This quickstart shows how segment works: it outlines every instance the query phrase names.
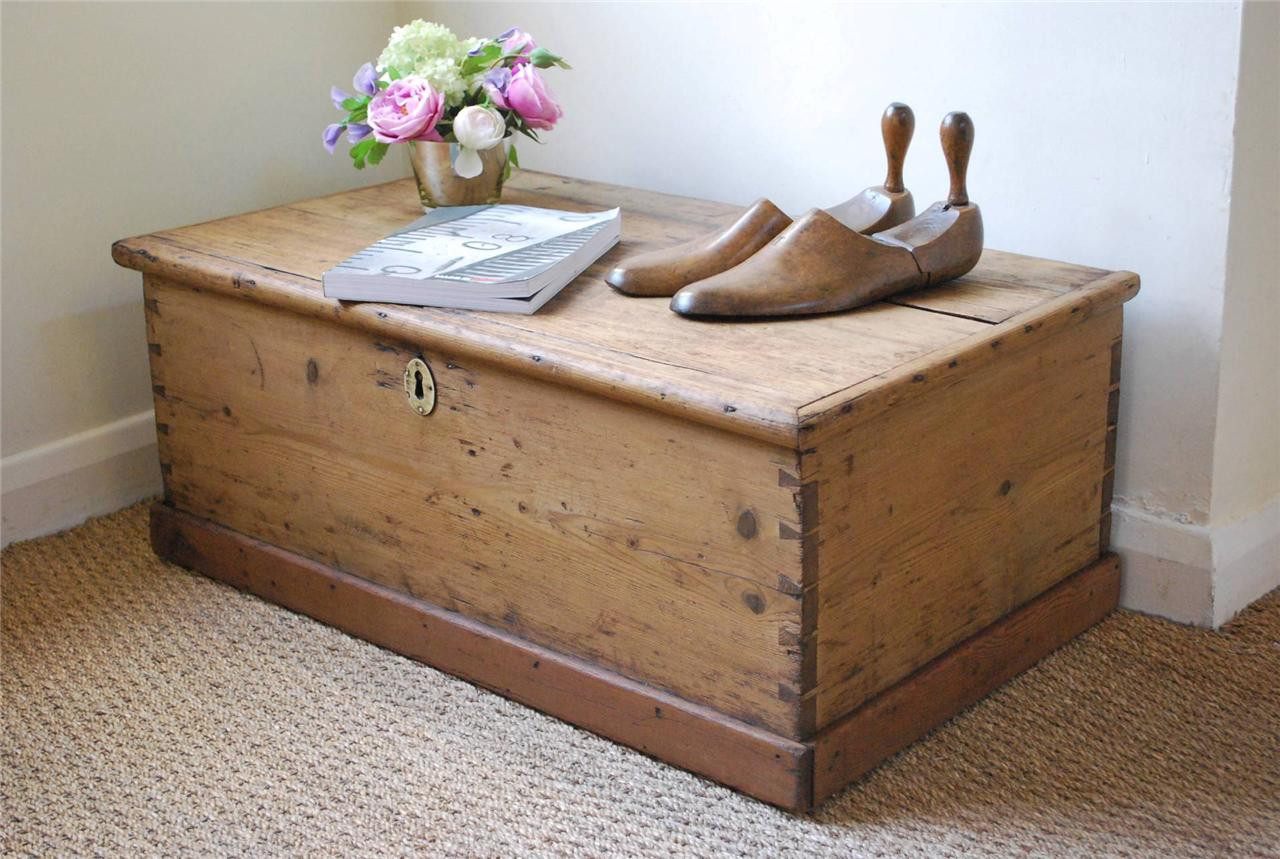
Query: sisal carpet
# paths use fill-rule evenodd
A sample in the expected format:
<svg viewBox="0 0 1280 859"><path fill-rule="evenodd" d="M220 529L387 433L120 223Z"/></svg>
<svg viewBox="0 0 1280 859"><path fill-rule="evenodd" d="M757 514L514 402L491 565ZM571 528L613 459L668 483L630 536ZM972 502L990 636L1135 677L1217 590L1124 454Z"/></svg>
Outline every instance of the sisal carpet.
<svg viewBox="0 0 1280 859"><path fill-rule="evenodd" d="M794 817L154 558L147 545L145 508L139 505L52 537L10 546L3 554L3 732L0 738L4 847L11 855L672 856L973 856L1014 854L1100 856L1280 856L1280 591L1216 634L1125 612L1114 616L832 800L811 818Z"/></svg>

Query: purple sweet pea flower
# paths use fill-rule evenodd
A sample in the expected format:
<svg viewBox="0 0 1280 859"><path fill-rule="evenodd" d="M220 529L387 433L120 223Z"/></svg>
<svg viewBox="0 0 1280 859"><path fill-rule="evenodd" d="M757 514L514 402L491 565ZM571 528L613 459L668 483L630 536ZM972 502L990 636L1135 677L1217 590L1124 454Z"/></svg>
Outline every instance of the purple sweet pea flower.
<svg viewBox="0 0 1280 859"><path fill-rule="evenodd" d="M346 126L342 124L331 124L326 127L323 135L324 145L327 150L330 154L334 153L336 146Z"/></svg>
<svg viewBox="0 0 1280 859"><path fill-rule="evenodd" d="M352 123L347 126L348 139L352 143L358 142L367 136L372 132L371 126L361 123Z"/></svg>
<svg viewBox="0 0 1280 859"><path fill-rule="evenodd" d="M485 74L482 86L494 105L505 110L509 106L505 97L508 86L511 80L511 72L509 68L501 67L490 70Z"/></svg>
<svg viewBox="0 0 1280 859"><path fill-rule="evenodd" d="M497 41L504 43L504 49L508 52L517 51L521 53L526 53L536 47L536 43L528 33L517 27L512 27L497 37Z"/></svg>
<svg viewBox="0 0 1280 859"><path fill-rule="evenodd" d="M373 63L371 62L363 65L357 72L353 80L353 84L356 90L363 94L372 96L377 94L379 90L377 83L379 75Z"/></svg>
<svg viewBox="0 0 1280 859"><path fill-rule="evenodd" d="M514 62L517 66L528 62L527 55L538 46L534 39L526 32L518 28L513 27L499 36L496 40L501 43L504 53L514 53L519 55Z"/></svg>
<svg viewBox="0 0 1280 859"><path fill-rule="evenodd" d="M335 86L331 88L331 98L335 107L340 110L345 110L342 104L344 100L354 97Z"/></svg>

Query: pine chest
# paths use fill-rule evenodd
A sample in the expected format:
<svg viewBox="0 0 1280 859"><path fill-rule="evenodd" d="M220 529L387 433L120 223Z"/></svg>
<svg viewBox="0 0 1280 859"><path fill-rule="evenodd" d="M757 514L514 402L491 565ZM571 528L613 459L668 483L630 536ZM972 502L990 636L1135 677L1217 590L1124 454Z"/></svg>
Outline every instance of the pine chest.
<svg viewBox="0 0 1280 859"><path fill-rule="evenodd" d="M567 209L624 208L623 242L534 317L335 302L321 296L322 271L418 215L412 184L403 181L117 242L114 259L142 272L164 494L152 513L153 544L160 555L787 809L806 810L1098 620L1118 599L1118 561L1107 552L1123 304L1138 291L1138 277L991 251L968 277L841 315L765 322L700 322L672 315L665 299L624 298L600 279L622 255L699 235L733 210L723 205L526 172L512 182L509 201Z"/></svg>

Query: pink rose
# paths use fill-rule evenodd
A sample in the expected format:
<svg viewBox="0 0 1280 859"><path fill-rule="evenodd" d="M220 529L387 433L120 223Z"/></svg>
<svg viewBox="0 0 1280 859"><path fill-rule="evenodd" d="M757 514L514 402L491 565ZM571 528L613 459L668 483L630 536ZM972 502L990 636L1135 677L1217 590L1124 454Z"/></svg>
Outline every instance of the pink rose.
<svg viewBox="0 0 1280 859"><path fill-rule="evenodd" d="M446 105L443 94L436 92L424 78L407 77L393 82L372 98L368 106L368 123L372 128L376 140L383 143L396 143L417 140L441 140L435 129Z"/></svg>
<svg viewBox="0 0 1280 859"><path fill-rule="evenodd" d="M531 128L542 130L551 130L564 113L535 68L528 64L519 66L512 71L510 82L506 88L505 99L509 106L517 112Z"/></svg>

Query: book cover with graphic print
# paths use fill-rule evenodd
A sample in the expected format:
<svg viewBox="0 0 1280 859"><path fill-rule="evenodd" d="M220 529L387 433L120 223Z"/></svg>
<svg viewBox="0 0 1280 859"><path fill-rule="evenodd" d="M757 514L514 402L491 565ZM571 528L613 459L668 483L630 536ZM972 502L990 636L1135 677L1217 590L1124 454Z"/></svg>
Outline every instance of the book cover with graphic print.
<svg viewBox="0 0 1280 859"><path fill-rule="evenodd" d="M497 205L440 208L347 259L323 275L324 294L330 298L532 314L620 240L620 209L584 213L501 204Z"/></svg>

